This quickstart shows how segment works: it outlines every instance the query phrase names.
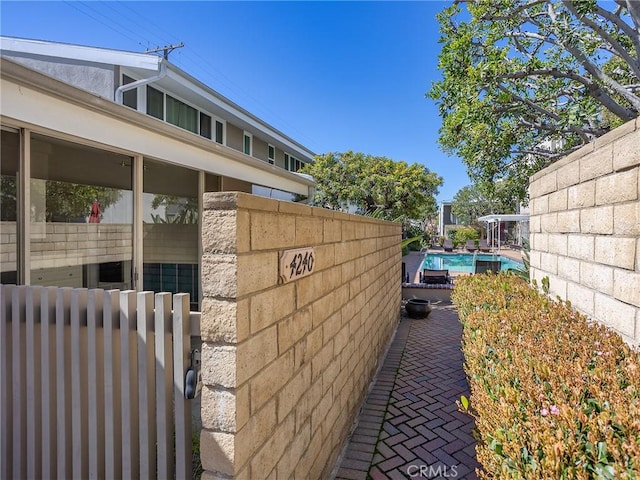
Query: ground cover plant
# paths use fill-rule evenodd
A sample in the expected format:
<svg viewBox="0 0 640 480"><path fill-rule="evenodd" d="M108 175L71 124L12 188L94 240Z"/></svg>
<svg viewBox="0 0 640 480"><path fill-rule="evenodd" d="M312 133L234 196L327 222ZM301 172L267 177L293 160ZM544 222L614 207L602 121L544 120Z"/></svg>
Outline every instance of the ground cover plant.
<svg viewBox="0 0 640 480"><path fill-rule="evenodd" d="M463 345L465 368L471 389L471 399L461 398L460 406L474 416L478 441L477 456L484 469L480 474L483 478L569 479L634 479L640 477L640 353L626 345L616 333L599 324L589 322L566 302L550 299L513 274L477 275L459 278L452 296L463 324Z"/></svg>

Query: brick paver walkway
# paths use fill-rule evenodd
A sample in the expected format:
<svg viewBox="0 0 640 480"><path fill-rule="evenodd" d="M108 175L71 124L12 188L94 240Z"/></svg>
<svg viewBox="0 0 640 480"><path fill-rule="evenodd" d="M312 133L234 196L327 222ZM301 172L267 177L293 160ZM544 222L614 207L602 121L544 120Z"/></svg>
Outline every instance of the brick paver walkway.
<svg viewBox="0 0 640 480"><path fill-rule="evenodd" d="M469 396L468 384L462 367L461 328L455 307L448 305L434 305L432 312L426 320L415 320L403 317L388 355L363 408L358 423L335 478L352 480L421 478L476 479L475 441L471 432L474 423L471 417L458 411L456 402L462 394Z"/></svg>

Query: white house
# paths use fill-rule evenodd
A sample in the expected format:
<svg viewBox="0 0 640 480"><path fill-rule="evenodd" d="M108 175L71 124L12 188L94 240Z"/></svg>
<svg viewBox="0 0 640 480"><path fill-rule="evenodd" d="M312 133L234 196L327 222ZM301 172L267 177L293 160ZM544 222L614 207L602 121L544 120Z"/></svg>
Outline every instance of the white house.
<svg viewBox="0 0 640 480"><path fill-rule="evenodd" d="M302 165L313 161L313 152L221 95L161 57L153 55L34 40L0 37L0 102L1 144L0 249L1 282L58 286L124 288L192 293L192 309L198 309L199 298L200 218L202 194L209 191L241 191L300 201L310 196L314 183L309 177L295 173Z"/></svg>

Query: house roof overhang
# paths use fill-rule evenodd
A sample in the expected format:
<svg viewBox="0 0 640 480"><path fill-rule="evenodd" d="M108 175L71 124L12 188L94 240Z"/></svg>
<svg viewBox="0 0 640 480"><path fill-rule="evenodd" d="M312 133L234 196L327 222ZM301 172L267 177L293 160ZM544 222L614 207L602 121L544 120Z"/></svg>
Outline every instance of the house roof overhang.
<svg viewBox="0 0 640 480"><path fill-rule="evenodd" d="M198 80L176 66L164 60L169 74L153 83L161 88L200 108L226 119L232 118L232 124L254 133L263 132L266 140L282 150L307 162L312 162L315 153ZM121 68L141 79L157 74L163 59L157 55L45 41L0 36L0 51L12 52L30 56L50 57L116 66Z"/></svg>
<svg viewBox="0 0 640 480"><path fill-rule="evenodd" d="M310 177L285 170L194 134L60 81L5 58L0 58L0 80L2 84L2 97L0 118L9 125L26 126L44 134L57 132L74 141L88 141L93 145L103 146L128 155L139 153L150 158L166 161L218 175L224 175L268 187L304 194L316 184ZM80 114L57 117L42 106L45 101L64 106L67 110L74 109ZM72 119L82 116L95 114L99 115L95 117L110 128L98 128L91 121L79 122ZM172 155L167 152L180 150L180 155ZM184 159L190 152L190 162Z"/></svg>
<svg viewBox="0 0 640 480"><path fill-rule="evenodd" d="M529 215L523 214L493 214L484 216L478 218L478 221L487 222L492 222L513 221L520 222L529 220Z"/></svg>

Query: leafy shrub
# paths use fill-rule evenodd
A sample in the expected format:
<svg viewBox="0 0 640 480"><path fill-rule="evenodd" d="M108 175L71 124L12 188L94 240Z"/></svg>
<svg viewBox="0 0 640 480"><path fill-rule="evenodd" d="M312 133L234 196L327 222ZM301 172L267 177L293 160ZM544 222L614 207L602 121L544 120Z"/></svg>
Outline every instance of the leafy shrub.
<svg viewBox="0 0 640 480"><path fill-rule="evenodd" d="M450 232L449 236L454 245L457 247L460 245L464 245L469 240L476 240L480 238L480 233L475 228L471 227L460 226L456 228L448 231Z"/></svg>
<svg viewBox="0 0 640 480"><path fill-rule="evenodd" d="M463 326L463 347L466 371L471 388L471 401L462 398L461 407L468 407L475 420L479 441L476 448L483 478L520 479L615 479L636 479L640 470L640 352L632 350L618 335L600 324L589 322L564 302L553 300L533 289L523 280L512 274L460 276L453 294Z"/></svg>

